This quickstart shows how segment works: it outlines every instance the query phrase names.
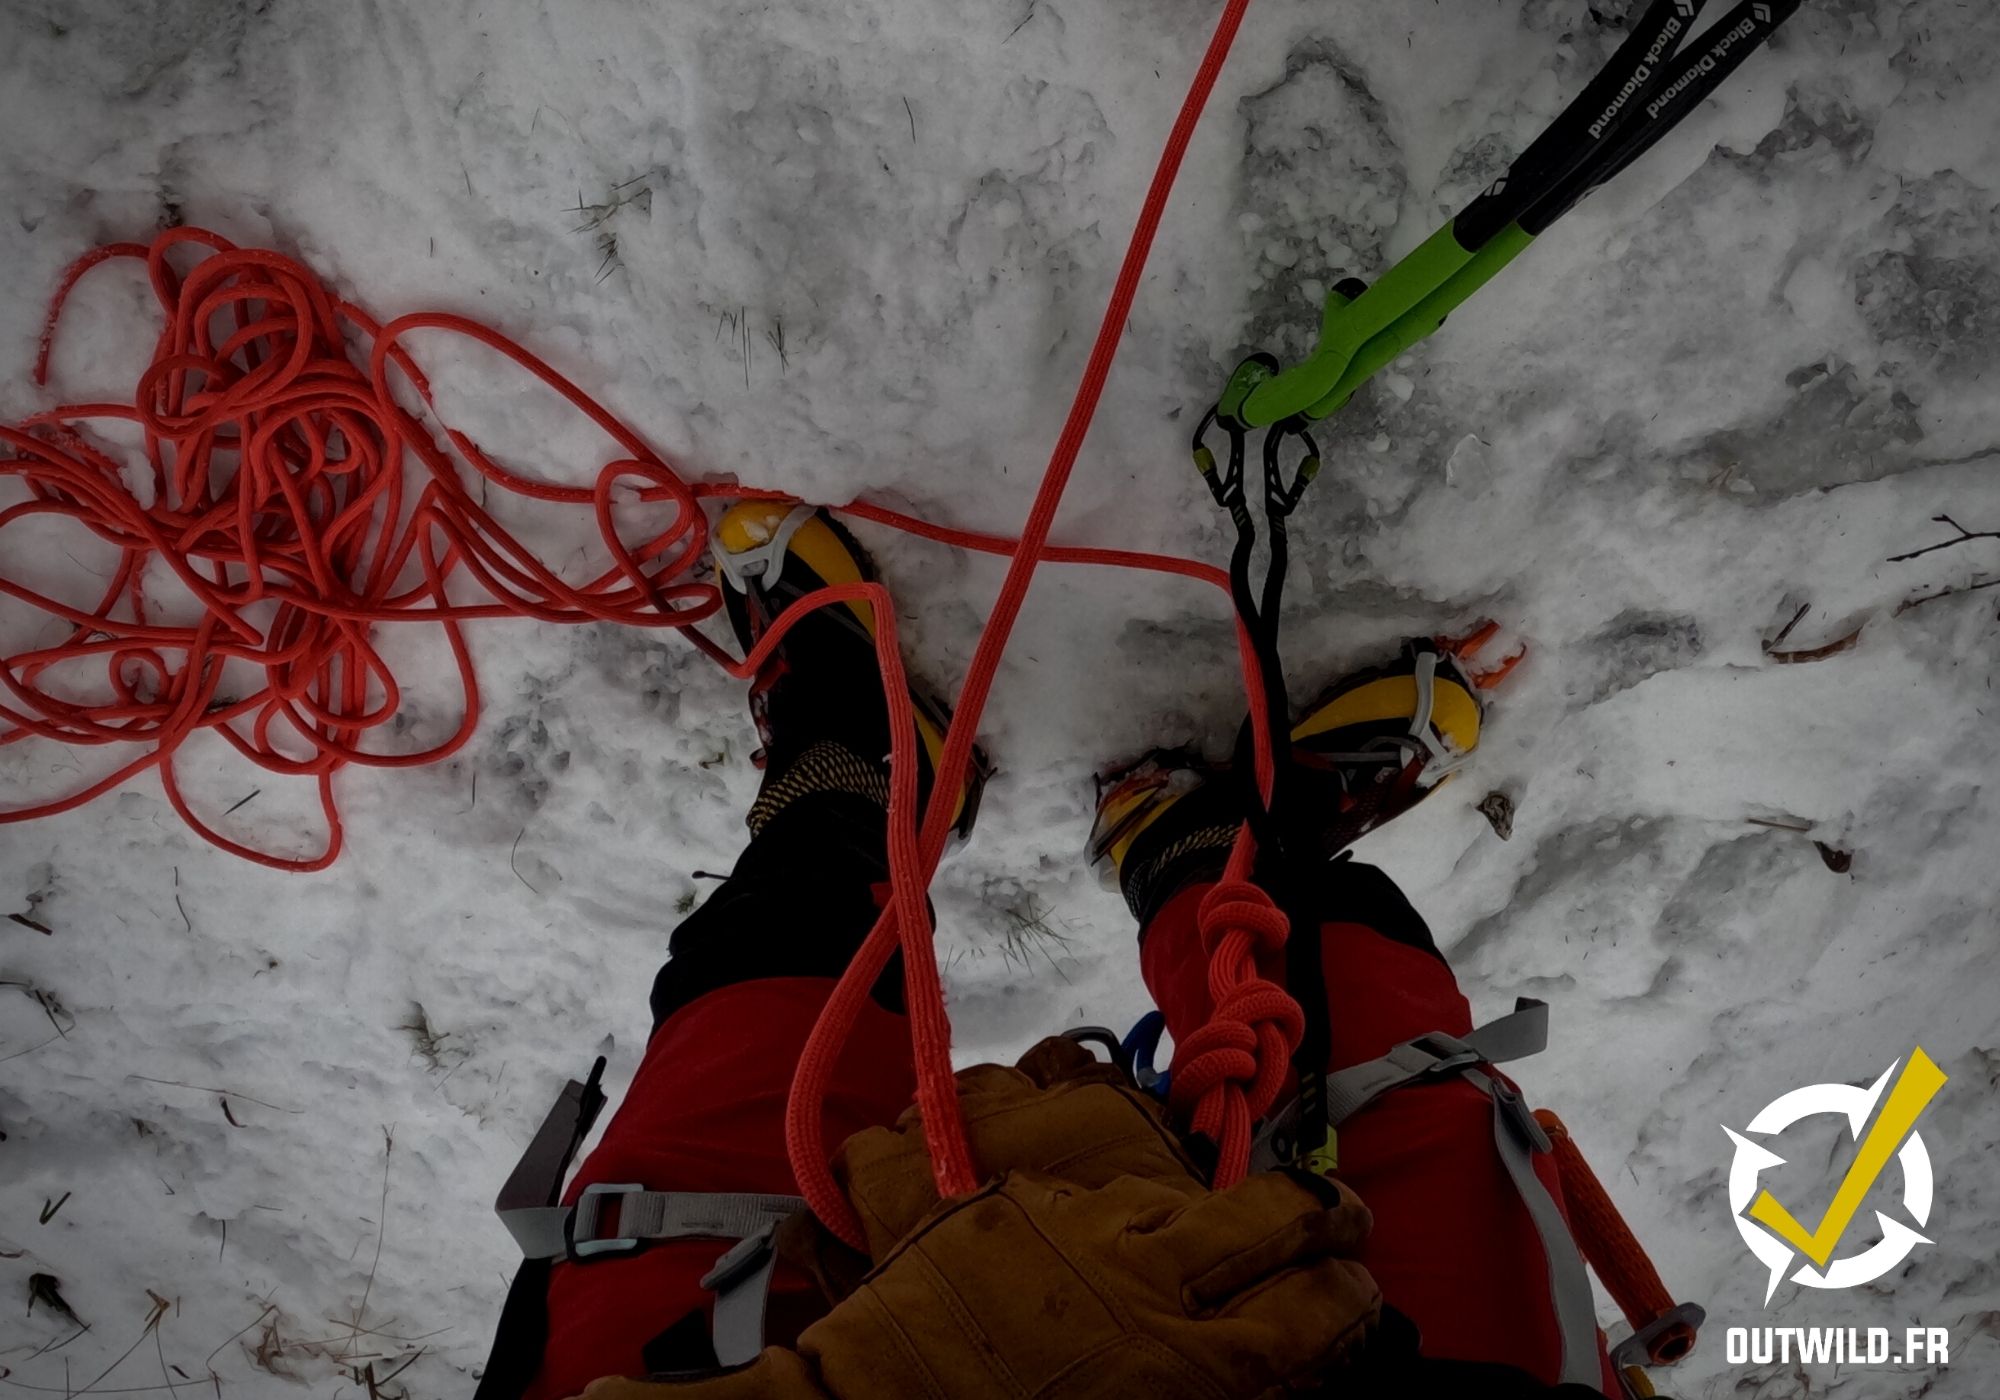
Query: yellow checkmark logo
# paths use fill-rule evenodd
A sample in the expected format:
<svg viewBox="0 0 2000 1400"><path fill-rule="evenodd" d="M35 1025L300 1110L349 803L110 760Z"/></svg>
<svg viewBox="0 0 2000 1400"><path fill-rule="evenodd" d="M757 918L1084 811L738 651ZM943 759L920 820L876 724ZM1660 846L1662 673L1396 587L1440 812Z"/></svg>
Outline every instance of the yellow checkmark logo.
<svg viewBox="0 0 2000 1400"><path fill-rule="evenodd" d="M1828 1266L1839 1243L1878 1177L1912 1132L1918 1119L1949 1077L1918 1047L1896 1078L1834 1196L1815 1229L1808 1230L1767 1190L1761 1191L1748 1209L1747 1215L1770 1230L1823 1270Z"/></svg>

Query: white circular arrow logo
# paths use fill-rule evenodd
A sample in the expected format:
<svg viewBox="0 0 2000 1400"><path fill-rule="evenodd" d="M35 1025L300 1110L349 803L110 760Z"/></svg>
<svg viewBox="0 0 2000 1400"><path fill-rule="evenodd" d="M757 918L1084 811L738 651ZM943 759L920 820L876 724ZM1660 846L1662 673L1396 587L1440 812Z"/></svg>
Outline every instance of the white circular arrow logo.
<svg viewBox="0 0 2000 1400"><path fill-rule="evenodd" d="M1765 1301L1769 1302L1795 1261L1802 1260L1791 1281L1821 1290L1851 1288L1878 1279L1901 1263L1917 1245L1931 1243L1918 1229L1881 1211L1873 1212L1883 1237L1861 1253L1835 1259L1838 1244L1878 1176L1892 1158L1901 1169L1903 1210L1918 1228L1927 1225L1935 1189L1930 1155L1913 1124L1947 1078L1919 1047L1907 1063L1898 1061L1868 1088L1847 1084L1813 1084L1786 1093L1759 1112L1746 1127L1747 1134L1777 1135L1807 1117L1836 1114L1847 1119L1856 1148L1853 1162L1817 1227L1809 1229L1758 1185L1762 1172L1786 1159L1724 1125L1736 1149L1728 1180L1728 1198L1735 1225L1749 1250L1771 1271Z"/></svg>

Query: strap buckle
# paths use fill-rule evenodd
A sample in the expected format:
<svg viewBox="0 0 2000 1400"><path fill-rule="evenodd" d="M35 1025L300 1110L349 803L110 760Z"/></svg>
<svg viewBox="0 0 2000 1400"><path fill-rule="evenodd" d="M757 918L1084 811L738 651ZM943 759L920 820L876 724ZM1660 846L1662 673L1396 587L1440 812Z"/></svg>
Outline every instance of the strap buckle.
<svg viewBox="0 0 2000 1400"><path fill-rule="evenodd" d="M719 1294L725 1294L760 1267L773 1248L777 1225L774 1221L757 1232L742 1239L721 1255L710 1269L699 1281L699 1286Z"/></svg>
<svg viewBox="0 0 2000 1400"><path fill-rule="evenodd" d="M1409 1049L1430 1057L1432 1062L1415 1068L1425 1077L1442 1076L1476 1066L1484 1061L1479 1051L1458 1038L1442 1033L1430 1033L1413 1039L1398 1049ZM1390 1056L1394 1058L1397 1052L1392 1051Z"/></svg>
<svg viewBox="0 0 2000 1400"><path fill-rule="evenodd" d="M726 1368L746 1364L755 1358L765 1345L765 1319L776 1256L775 1237L780 1222L770 1221L729 1248L700 1280L700 1286L712 1291L711 1340L718 1363Z"/></svg>
<svg viewBox="0 0 2000 1400"><path fill-rule="evenodd" d="M585 1187L564 1222L563 1237L566 1257L570 1262L579 1263L606 1255L632 1253L643 1243L637 1236L595 1237L603 1197L636 1195L647 1190L642 1183L594 1183Z"/></svg>
<svg viewBox="0 0 2000 1400"><path fill-rule="evenodd" d="M1533 1152L1546 1154L1553 1150L1553 1144L1547 1132L1535 1118L1518 1091L1495 1073L1482 1076L1487 1080L1486 1087L1494 1100L1496 1107L1512 1132Z"/></svg>

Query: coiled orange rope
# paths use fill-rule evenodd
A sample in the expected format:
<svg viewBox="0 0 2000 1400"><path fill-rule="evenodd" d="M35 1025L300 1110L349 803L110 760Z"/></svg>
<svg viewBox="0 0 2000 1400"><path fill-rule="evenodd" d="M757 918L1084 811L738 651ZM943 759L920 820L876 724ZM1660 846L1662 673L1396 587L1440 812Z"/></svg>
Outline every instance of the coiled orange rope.
<svg viewBox="0 0 2000 1400"><path fill-rule="evenodd" d="M276 252L240 249L206 230L172 229L149 246L118 243L73 264L51 304L35 375L41 383L66 298L84 272L114 257L143 258L166 323L129 402L65 404L0 430L0 473L23 480L32 499L0 513L0 530L34 515L66 518L119 549L117 568L93 607L77 608L0 572L0 591L72 626L63 641L0 658L2 743L35 736L72 744L144 744L143 754L68 796L0 813L0 823L67 811L155 766L174 810L209 842L279 870L322 870L339 856L343 834L330 780L347 763L400 768L436 762L461 748L477 725L481 702L461 624L480 617L678 627L719 663L735 663L693 627L721 606L713 586L676 579L704 555L708 527L697 497L636 435L546 364L498 333L456 315L409 315L385 328L327 291L304 266ZM428 404L429 385L397 341L422 327L458 332L511 356L592 419L625 451L587 489L553 485L503 469L461 433L446 431L461 458L492 483L524 496L593 508L613 565L588 583L568 585L480 506L423 423L397 402L392 373ZM323 851L307 858L284 857L230 840L192 810L180 791L174 760L187 739L210 730L268 772L315 778L329 833ZM450 737L422 751L384 752L363 742L398 717L402 688L371 637L375 623L439 624L460 675L464 717ZM613 492L626 479L644 483L636 499L672 503L669 522L630 546L612 524ZM84 434L105 421L137 424L145 444L138 482ZM69 699L86 667L101 666L104 701ZM477 582L490 601L455 602L448 586L459 573ZM182 274L169 256L187 246L210 252ZM347 354L350 336L371 344L366 371ZM410 457L424 469L409 501Z"/></svg>

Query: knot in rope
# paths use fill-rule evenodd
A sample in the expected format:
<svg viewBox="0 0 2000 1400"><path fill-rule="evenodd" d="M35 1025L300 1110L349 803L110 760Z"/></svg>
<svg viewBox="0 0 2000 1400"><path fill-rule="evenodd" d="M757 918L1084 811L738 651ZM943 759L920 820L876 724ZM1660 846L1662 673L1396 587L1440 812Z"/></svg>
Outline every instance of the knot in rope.
<svg viewBox="0 0 2000 1400"><path fill-rule="evenodd" d="M1198 908L1198 924L1202 948L1212 958L1229 955L1222 945L1232 935L1240 935L1249 941L1249 953L1275 952L1283 948L1289 933L1289 920L1263 889L1251 883L1226 881L1212 886Z"/></svg>
<svg viewBox="0 0 2000 1400"><path fill-rule="evenodd" d="M1213 1007L1208 1023L1188 1036L1177 1051L1171 1092L1178 1108L1190 1115L1192 1127L1218 1142L1217 1187L1232 1184L1247 1172L1251 1124L1271 1109L1287 1077L1290 1060L1304 1033L1304 1014L1295 999L1259 971L1257 954L1281 951L1289 932L1289 920L1264 891L1246 881L1223 881L1208 892L1199 909L1200 939L1211 958L1209 986Z"/></svg>

